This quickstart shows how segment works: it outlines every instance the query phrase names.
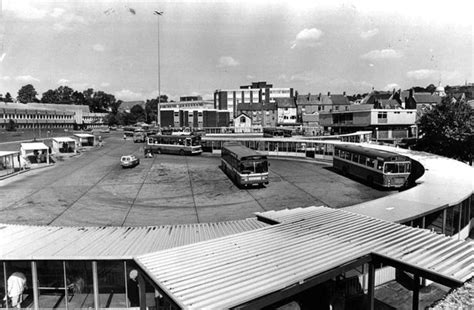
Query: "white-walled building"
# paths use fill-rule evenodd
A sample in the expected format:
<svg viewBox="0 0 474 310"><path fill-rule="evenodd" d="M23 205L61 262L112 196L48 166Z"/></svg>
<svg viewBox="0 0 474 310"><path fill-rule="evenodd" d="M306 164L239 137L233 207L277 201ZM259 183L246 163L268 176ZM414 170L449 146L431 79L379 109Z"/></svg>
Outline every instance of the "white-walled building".
<svg viewBox="0 0 474 310"><path fill-rule="evenodd" d="M240 113L237 117L234 118L234 129L236 133L246 133L253 132L252 120L253 119L244 113Z"/></svg>
<svg viewBox="0 0 474 310"><path fill-rule="evenodd" d="M416 121L417 113L417 109L375 109L372 105L366 104L361 105L355 105L347 106L344 110L332 111L321 111L319 114L320 125L325 127L326 131L329 127L334 134L341 134L364 130L368 130L372 131L374 140L392 142L404 138L415 136L417 132L413 132Z"/></svg>

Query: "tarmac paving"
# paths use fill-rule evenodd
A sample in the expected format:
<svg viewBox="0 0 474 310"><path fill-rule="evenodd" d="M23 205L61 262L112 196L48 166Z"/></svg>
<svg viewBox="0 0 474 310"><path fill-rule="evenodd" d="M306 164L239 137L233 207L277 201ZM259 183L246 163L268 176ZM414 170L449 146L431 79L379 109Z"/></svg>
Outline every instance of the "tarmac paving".
<svg viewBox="0 0 474 310"><path fill-rule="evenodd" d="M388 195L393 192L374 189L332 171L330 165L301 160L270 159L270 182L266 187L240 189L220 170L220 156L207 154L199 156L156 155L151 159L143 157L143 144L121 139L119 132L104 136L104 146L84 151L80 155L59 161L52 167L30 172L0 181L0 217L4 223L30 224L34 225L135 226L214 222L254 217L254 212L320 205L339 208ZM130 169L123 169L119 163L120 155L135 154L141 159L140 165Z"/></svg>

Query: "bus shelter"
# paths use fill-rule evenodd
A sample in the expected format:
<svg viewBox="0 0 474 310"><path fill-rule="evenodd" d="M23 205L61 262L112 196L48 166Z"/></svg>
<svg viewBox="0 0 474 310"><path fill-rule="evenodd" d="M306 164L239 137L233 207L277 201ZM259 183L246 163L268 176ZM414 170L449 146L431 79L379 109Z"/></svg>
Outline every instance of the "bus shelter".
<svg viewBox="0 0 474 310"><path fill-rule="evenodd" d="M93 147L95 143L95 136L91 134L87 134L79 133L78 134L74 134L74 138L77 142L78 147Z"/></svg>
<svg viewBox="0 0 474 310"><path fill-rule="evenodd" d="M69 137L58 137L52 139L52 151L57 154L72 154L76 153L76 140L73 139Z"/></svg>
<svg viewBox="0 0 474 310"><path fill-rule="evenodd" d="M48 146L41 142L33 142L31 143L21 143L20 149L20 153L22 157L32 164L49 164L49 158L50 154Z"/></svg>
<svg viewBox="0 0 474 310"><path fill-rule="evenodd" d="M0 151L0 178L14 173L20 170L21 169L19 155L20 152L16 151Z"/></svg>

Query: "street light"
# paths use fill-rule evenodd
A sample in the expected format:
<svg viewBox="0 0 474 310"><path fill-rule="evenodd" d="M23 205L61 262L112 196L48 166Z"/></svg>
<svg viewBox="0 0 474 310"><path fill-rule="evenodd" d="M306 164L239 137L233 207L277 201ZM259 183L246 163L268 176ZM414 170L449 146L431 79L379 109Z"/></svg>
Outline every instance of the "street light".
<svg viewBox="0 0 474 310"><path fill-rule="evenodd" d="M160 34L159 24L160 16L163 15L163 11L159 11L155 10L153 15L157 15L158 24L158 38L157 42L158 58L158 89L159 95L158 93L157 112L157 124L158 128L161 128L160 115L160 108L161 92L160 69L160 47L159 32Z"/></svg>

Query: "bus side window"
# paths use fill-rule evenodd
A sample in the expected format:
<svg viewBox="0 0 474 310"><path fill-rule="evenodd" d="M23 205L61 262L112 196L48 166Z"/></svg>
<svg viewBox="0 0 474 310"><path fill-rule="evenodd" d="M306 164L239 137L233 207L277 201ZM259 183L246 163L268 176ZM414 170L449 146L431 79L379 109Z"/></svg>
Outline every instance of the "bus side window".
<svg viewBox="0 0 474 310"><path fill-rule="evenodd" d="M375 168L375 161L373 159L369 158L367 158L366 164L368 167Z"/></svg>
<svg viewBox="0 0 474 310"><path fill-rule="evenodd" d="M383 167L383 162L381 162L377 161L377 169L381 171L382 171Z"/></svg>

